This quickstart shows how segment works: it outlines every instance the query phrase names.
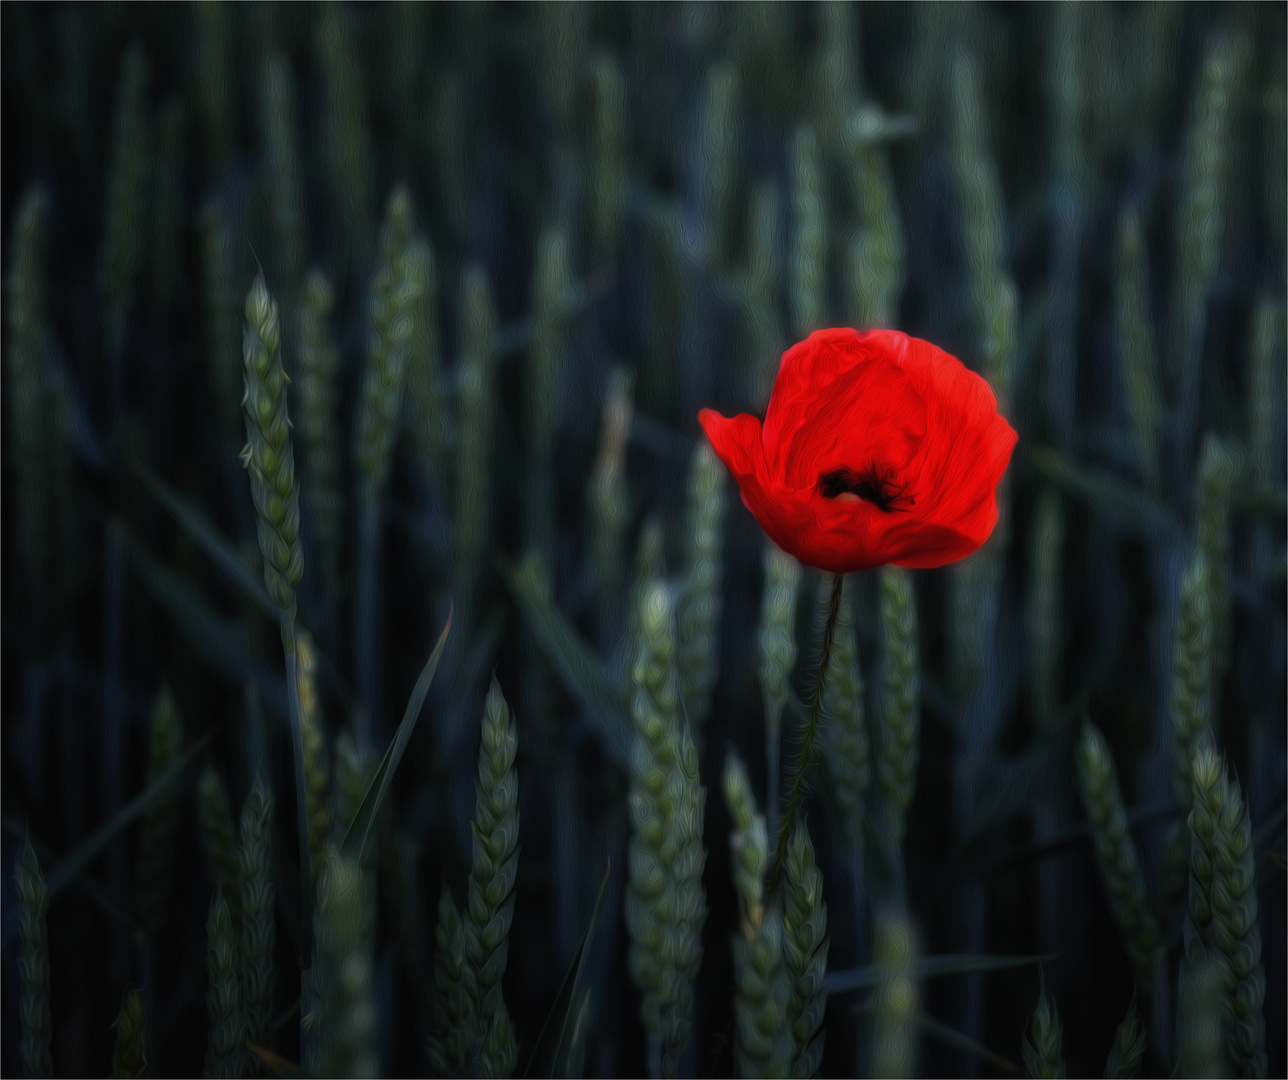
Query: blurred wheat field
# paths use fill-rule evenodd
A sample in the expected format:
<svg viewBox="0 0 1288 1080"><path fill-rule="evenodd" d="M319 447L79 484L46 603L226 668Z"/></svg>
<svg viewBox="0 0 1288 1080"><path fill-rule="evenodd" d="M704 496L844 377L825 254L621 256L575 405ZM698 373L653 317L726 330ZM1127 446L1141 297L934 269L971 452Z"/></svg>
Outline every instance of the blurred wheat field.
<svg viewBox="0 0 1288 1080"><path fill-rule="evenodd" d="M1286 1074L1286 380L1288 21L1284 4L226 4L3 4L3 694L3 1074L215 1076L1282 1076ZM699 407L762 415L781 351L816 328L893 327L936 343L987 378L1021 440L998 495L1003 517L985 548L955 567L850 574L839 588L818 747L797 819L788 810L832 580L770 546L696 424Z"/></svg>

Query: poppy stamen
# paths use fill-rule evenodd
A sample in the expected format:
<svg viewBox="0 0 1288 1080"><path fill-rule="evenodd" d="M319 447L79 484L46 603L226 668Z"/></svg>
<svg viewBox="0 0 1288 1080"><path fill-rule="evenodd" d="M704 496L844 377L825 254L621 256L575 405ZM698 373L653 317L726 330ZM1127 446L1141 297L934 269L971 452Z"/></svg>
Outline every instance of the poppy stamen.
<svg viewBox="0 0 1288 1080"><path fill-rule="evenodd" d="M847 494L872 503L880 510L887 513L915 506L915 497L907 495L907 485L898 485L892 468L885 470L884 475L874 464L870 464L866 471L856 472L844 467L833 471L820 477L819 488L823 497L834 499Z"/></svg>

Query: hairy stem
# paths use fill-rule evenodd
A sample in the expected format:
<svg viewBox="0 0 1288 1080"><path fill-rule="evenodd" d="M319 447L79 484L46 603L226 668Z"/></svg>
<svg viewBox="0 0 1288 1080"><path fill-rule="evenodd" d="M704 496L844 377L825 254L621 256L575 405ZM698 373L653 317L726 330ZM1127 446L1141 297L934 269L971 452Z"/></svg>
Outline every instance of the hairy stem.
<svg viewBox="0 0 1288 1080"><path fill-rule="evenodd" d="M782 818L778 824L774 856L766 890L766 907L772 905L780 880L789 837L803 791L819 726L821 706L835 628L837 624L844 579L844 574L834 574L824 630L816 684L799 759Z"/></svg>

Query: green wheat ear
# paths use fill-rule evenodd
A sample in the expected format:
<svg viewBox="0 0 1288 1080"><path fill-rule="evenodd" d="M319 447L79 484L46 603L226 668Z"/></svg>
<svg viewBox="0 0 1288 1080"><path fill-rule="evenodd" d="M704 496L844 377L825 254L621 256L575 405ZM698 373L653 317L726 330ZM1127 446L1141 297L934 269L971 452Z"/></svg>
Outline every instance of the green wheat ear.
<svg viewBox="0 0 1288 1080"><path fill-rule="evenodd" d="M250 1041L265 1048L271 1043L275 980L273 958L276 935L274 908L276 894L272 851L273 799L263 773L257 776L245 803L241 817L240 872L242 887L242 925L241 948L243 1006Z"/></svg>
<svg viewBox="0 0 1288 1080"><path fill-rule="evenodd" d="M459 911L448 887L444 884L440 899L435 935L434 979L432 1032L428 1041L427 1052L434 1074L439 1077L460 1076L472 1047L472 1030L470 1026L471 999L465 984L466 949L464 928Z"/></svg>
<svg viewBox="0 0 1288 1080"><path fill-rule="evenodd" d="M1173 655L1172 714L1173 757L1172 784L1177 801L1184 810L1190 808L1192 792L1192 757L1198 747L1213 737L1211 717L1212 671L1212 638L1211 593L1207 560L1199 548L1183 574L1180 585L1179 611ZM1189 841L1182 825L1178 822L1170 831L1164 848L1164 897L1170 909L1183 895Z"/></svg>
<svg viewBox="0 0 1288 1080"><path fill-rule="evenodd" d="M14 870L14 887L18 902L18 940L19 1010L22 1027L21 1054L24 1069L29 1077L53 1077L52 1042L52 1018L50 1006L50 970L46 922L48 897L42 869L28 839L20 851Z"/></svg>
<svg viewBox="0 0 1288 1080"><path fill-rule="evenodd" d="M312 1074L326 1076L375 1077L379 1072L374 1043L379 1018L373 998L374 968L373 943L374 905L368 873L357 862L332 848L324 860L318 883L316 917L317 956L314 971L314 1013L311 1019L314 1036L310 1041L316 1060L303 1063Z"/></svg>
<svg viewBox="0 0 1288 1080"><path fill-rule="evenodd" d="M243 399L247 441L240 458L250 474L253 498L256 509L259 546L263 557L265 585L273 602L283 614L282 640L288 654L294 650L293 627L296 605L296 588L303 575L298 496L287 402L287 380L282 361L278 306L269 293L261 273L247 295L245 309Z"/></svg>
<svg viewBox="0 0 1288 1080"><path fill-rule="evenodd" d="M207 969L208 979L207 1004L209 1031L205 1062L205 1076L212 1078L239 1078L245 1074L247 1063L245 1050L246 1028L239 979L239 952L236 933L229 905L220 889L213 900L207 924Z"/></svg>
<svg viewBox="0 0 1288 1080"><path fill-rule="evenodd" d="M855 632L855 600L856 580L851 574L843 585L843 592L824 691L823 709L828 722L823 730L831 745L824 759L830 773L841 821L840 826L845 846L852 852L860 849L862 842L862 823L872 772L871 748L864 702L864 684L860 669Z"/></svg>
<svg viewBox="0 0 1288 1080"><path fill-rule="evenodd" d="M916 973L918 950L916 933L906 911L899 907L885 907L875 914L873 927L874 957L880 968L880 979L876 994L873 1027L870 1039L870 1061L867 1075L877 1078L896 1078L916 1075L917 1053L917 1022L920 994Z"/></svg>
<svg viewBox="0 0 1288 1080"><path fill-rule="evenodd" d="M794 1053L791 1071L793 1077L807 1080L818 1073L824 1049L823 1022L827 996L826 975L828 947L827 930L827 909L822 897L822 876L816 865L814 848L804 823L798 821L790 837L784 879L784 964L788 989L788 1019L794 1038Z"/></svg>
<svg viewBox="0 0 1288 1080"><path fill-rule="evenodd" d="M722 609L723 541L723 523L726 505L724 467L707 441L700 440L691 460L689 480L689 506L687 575L678 605L678 623L680 638L679 658L683 698L689 719L697 733L701 733L711 709L712 695L719 671L719 634Z"/></svg>
<svg viewBox="0 0 1288 1080"><path fill-rule="evenodd" d="M476 792L476 813L473 828L474 845L464 935L467 963L464 968L464 983L469 994L474 1039L481 1044L483 1074L490 1078L511 1076L517 1061L518 1049L502 995L501 980L505 971L513 912L519 833L518 784L515 760L517 752L517 730L498 684L493 678L485 703Z"/></svg>
<svg viewBox="0 0 1288 1080"><path fill-rule="evenodd" d="M1130 1080L1139 1076L1147 1047L1147 1036L1145 1027L1139 1013L1134 995L1128 1012L1116 1030L1104 1073L1105 1080Z"/></svg>
<svg viewBox="0 0 1288 1080"><path fill-rule="evenodd" d="M1221 967L1198 942L1187 944L1186 954L1181 969L1178 986L1177 1045L1176 1076L1214 1080L1232 1075L1226 1060L1223 1035L1224 993L1224 979Z"/></svg>
<svg viewBox="0 0 1288 1080"><path fill-rule="evenodd" d="M919 753L920 707L920 670L916 611L910 575L900 568L889 566L881 569L881 617L884 628L883 712L879 732L878 780L890 835L896 847L901 844L906 828L906 814L913 797Z"/></svg>
<svg viewBox="0 0 1288 1080"><path fill-rule="evenodd" d="M688 725L682 721L676 668L674 599L671 590L658 580L644 588L639 611L639 646L631 667L634 736L629 804L632 825L625 921L631 938L630 967L632 979L641 992L641 1018L648 1041L649 1072L654 1076L675 1077L691 1035L694 982L702 956L701 934L707 913L701 879L705 855L701 844L705 792L699 780L697 753Z"/></svg>
<svg viewBox="0 0 1288 1080"><path fill-rule="evenodd" d="M178 818L175 792L171 789L153 801L144 815L139 839L135 912L140 929L145 936L154 939L163 926L167 912L171 881L171 868ZM181 749L183 734L182 723L173 697L168 688L163 688L156 701L151 718L148 775L149 785L157 782L168 770Z"/></svg>
<svg viewBox="0 0 1288 1080"><path fill-rule="evenodd" d="M1049 1080L1066 1077L1066 1071L1062 1056L1062 1028L1054 1004L1050 999L1043 979L1040 989L1039 1000L1032 1017L1030 1031L1025 1034L1022 1048L1027 1076L1039 1080Z"/></svg>
<svg viewBox="0 0 1288 1080"><path fill-rule="evenodd" d="M771 827L776 824L780 794L779 754L782 718L789 696L789 683L798 655L795 631L795 619L800 580L800 564L766 539L764 558L765 576L762 596L759 638L759 675L764 707L766 727L767 786L766 805Z"/></svg>
<svg viewBox="0 0 1288 1080"><path fill-rule="evenodd" d="M123 996L120 1011L115 1023L116 1037L109 1080L136 1080L145 1076L147 1069L148 1018L141 996L135 988L128 988Z"/></svg>
<svg viewBox="0 0 1288 1080"><path fill-rule="evenodd" d="M1265 992L1265 976L1261 961L1261 936L1258 921L1255 853L1248 813L1237 781L1231 779L1220 755L1207 743L1197 750L1192 761L1193 792L1190 817L1191 849L1186 948L1217 966L1223 1002L1226 1056L1237 1075L1260 1077L1266 1074L1265 1025L1262 1008Z"/></svg>
<svg viewBox="0 0 1288 1080"><path fill-rule="evenodd" d="M784 962L784 919L777 906L765 909L764 887L769 858L769 843L765 818L757 809L746 772L739 758L732 752L727 756L723 779L724 798L735 828L730 833L731 862L741 910L741 926L733 941L735 992L734 1010L737 1024L737 1070L739 1076L786 1076L791 1071L795 1050L791 988Z"/></svg>
<svg viewBox="0 0 1288 1080"><path fill-rule="evenodd" d="M236 840L229 798L223 779L212 765L206 765L198 783L198 817L203 845L212 882L229 907L233 927L240 927L240 904L241 892L240 873L236 851Z"/></svg>
<svg viewBox="0 0 1288 1080"><path fill-rule="evenodd" d="M1083 726L1077 757L1079 789L1092 833L1100 872L1113 914L1138 983L1147 995L1152 993L1155 953L1160 943L1158 926L1149 904L1139 858L1132 838L1111 752L1102 734L1089 723Z"/></svg>

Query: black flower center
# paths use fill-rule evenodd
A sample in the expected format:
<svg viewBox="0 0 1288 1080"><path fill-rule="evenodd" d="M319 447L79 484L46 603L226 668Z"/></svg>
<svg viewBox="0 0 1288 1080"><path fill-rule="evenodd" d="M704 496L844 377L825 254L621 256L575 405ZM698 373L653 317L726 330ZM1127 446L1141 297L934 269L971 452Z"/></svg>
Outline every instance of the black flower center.
<svg viewBox="0 0 1288 1080"><path fill-rule="evenodd" d="M847 494L872 503L885 513L904 510L915 505L915 497L907 494L907 484L901 485L896 481L893 469L880 470L873 463L865 470L857 472L848 468L841 468L820 477L819 488L823 497L834 499Z"/></svg>

